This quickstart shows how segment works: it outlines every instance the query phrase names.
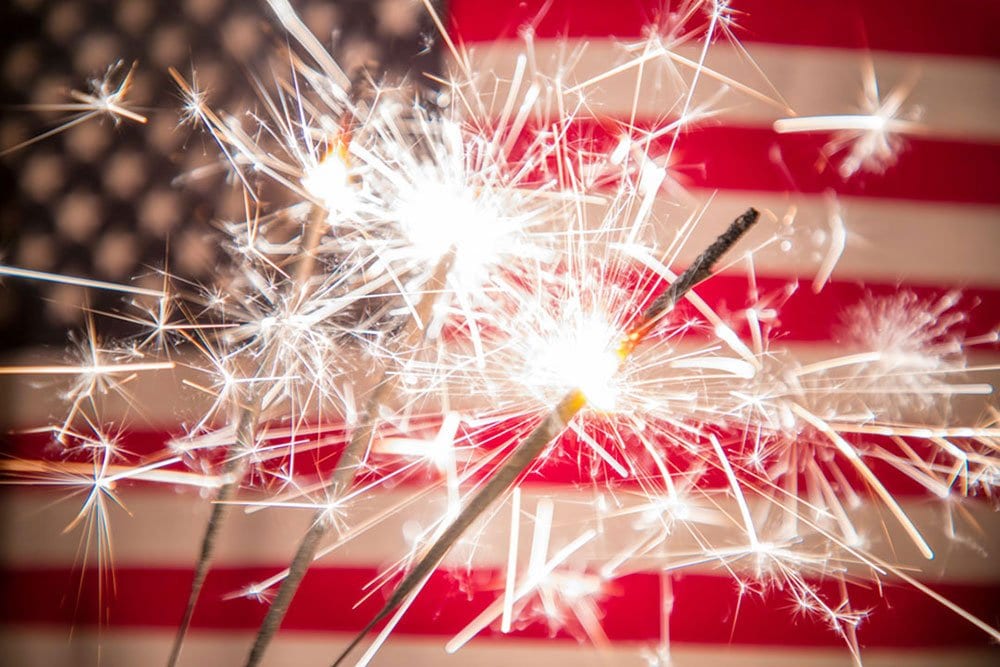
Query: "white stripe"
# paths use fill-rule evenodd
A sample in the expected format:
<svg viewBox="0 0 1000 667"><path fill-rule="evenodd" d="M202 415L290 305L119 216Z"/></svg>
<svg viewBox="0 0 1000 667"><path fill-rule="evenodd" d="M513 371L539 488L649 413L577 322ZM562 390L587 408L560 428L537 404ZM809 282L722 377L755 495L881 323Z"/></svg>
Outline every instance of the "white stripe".
<svg viewBox="0 0 1000 667"><path fill-rule="evenodd" d="M510 667L551 667L558 664L579 667L648 667L651 643L618 643L599 649L568 640L498 639L475 639L454 655L445 653L443 638L418 638L400 635L391 638L374 660L373 665ZM135 665L164 665L173 637L173 630L156 631L136 630L98 633L76 630L70 640L70 630L44 630L17 627L0 633L0 650L9 664L25 667ZM847 650L840 648L731 647L680 644L670 650L671 667L801 667L850 667L853 663ZM282 632L274 641L263 664L268 665L327 665L351 637L333 633ZM996 651L987 649L928 650L866 649L863 654L866 667L937 667L944 664L983 667L995 665ZM240 665L252 641L252 633L192 631L186 639L180 665Z"/></svg>
<svg viewBox="0 0 1000 667"><path fill-rule="evenodd" d="M823 196L781 194L768 192L724 190L716 193L694 189L691 194L700 202L715 194L704 221L695 228L679 257L681 265L695 257L735 215L751 206L769 213L730 254L732 258L741 256L741 249L756 248L781 230L781 220L794 211L790 250L784 250L779 243L770 244L754 254L754 267L764 275L799 277L808 282L812 279L831 245L830 217L838 208L847 230L847 243L831 279L890 283L901 282L936 285L1000 287L1000 270L997 265L997 250L1000 246L1000 208L992 206L841 197L836 202ZM654 236L660 247L666 247L694 206L679 205L662 197L654 206Z"/></svg>
<svg viewBox="0 0 1000 667"><path fill-rule="evenodd" d="M953 518L960 539L975 521L982 529L974 549L951 536L947 509L922 499L902 499L902 507L942 557L928 563L875 501L850 509L850 519L875 555L889 562L914 569L921 579L945 582L1000 582L1000 573L984 553L1000 553L1000 516L983 503L971 501L962 506L970 514ZM119 494L133 516L115 510L111 511L116 567L192 568L212 503L192 493L176 493L170 490L132 489ZM348 511L348 524L359 525L391 508L403 507L322 559L319 566L374 567L391 564L412 547L403 536L428 527L445 513L446 495L441 489L425 494L413 489L371 493ZM5 518L0 535L0 561L6 567L68 567L75 562L82 533L60 534L78 510L79 500L71 499L49 507L59 493L30 492L8 494L0 508ZM215 565L232 567L273 566L276 573L286 565L315 513L309 509L269 509L248 515L236 507L221 536ZM555 501L551 544L562 547L596 524L595 495L565 487L541 488L533 486L522 489L522 507L526 518L543 498ZM589 563L605 563L641 537L640 513L627 511L647 503L638 492L619 491L616 495L606 494L603 501L610 505L600 522L601 535L579 555ZM474 529L450 557L451 562L501 570L508 559L510 520L508 503L498 507L490 520ZM729 522L725 525L692 524L707 544L729 546L738 545L742 533ZM682 525L670 540L671 554L703 552ZM711 501L731 516L738 516L734 501L715 495ZM617 572L653 570L663 561L647 560ZM684 570L727 575L712 564ZM523 540L519 562L526 562L530 545ZM524 519L521 529L531 531L530 518ZM760 501L752 503L754 516L759 516ZM889 530L893 544L887 545L883 530ZM855 570L867 576L867 569Z"/></svg>
<svg viewBox="0 0 1000 667"><path fill-rule="evenodd" d="M767 77L767 81L729 44L721 40L710 47L706 66L762 93L772 95L768 80L799 116L857 113L868 58L872 61L882 97L917 71L920 75L903 108L921 107L921 121L937 136L973 140L1000 141L1000 125L995 121L1000 111L1000 69L993 60L912 54L757 44L747 45L751 55ZM676 102L687 93L660 61L647 62L637 109L637 118L659 118L679 113ZM607 39L588 39L581 59L562 80L567 88L594 78L635 56L626 52L621 43ZM631 112L638 69L630 69L586 90L586 98L599 112L627 118ZM732 90L714 107L723 109L722 120L739 125L770 127L773 120L788 115L781 110ZM472 51L472 71L494 73L502 82L511 80L517 56L525 50L522 42L506 41L487 45L477 44ZM539 70L555 73L558 62L570 50L558 40L538 40L534 47ZM711 99L723 86L709 78L702 79L692 101L692 109ZM701 44L678 47L675 53L697 61ZM679 67L685 85L691 81L691 70ZM497 104L505 99L506 90L501 83Z"/></svg>
<svg viewBox="0 0 1000 667"><path fill-rule="evenodd" d="M113 432L133 430L161 430L183 434L184 426L196 423L212 405L210 399L200 392L182 384L185 379L204 384L207 376L190 370L190 366L205 364L189 352L183 350L172 355L176 363L174 371L138 374L127 386L129 401L114 393L99 397L100 413L104 424L114 424ZM61 424L68 410L63 391L67 385L66 381L0 375L0 395L7 399L0 412L0 427L8 432ZM778 340L771 350L787 350L789 364L809 364L841 357L852 352L833 342L799 343ZM970 424L978 422L988 397L956 397L951 424ZM1000 364L1000 355L974 348L968 355L968 367ZM355 396L364 396L374 375L366 370L355 373L343 381L353 383ZM481 396L451 396L451 410L467 410L485 405ZM60 362L60 358L47 351L34 350L23 353L23 363L43 364ZM969 381L1000 387L1000 369L974 373ZM701 348L701 343L680 341L676 346L678 353ZM334 425L343 423L343 419L329 411L324 416L325 423ZM433 397L427 397L423 414L431 414ZM806 283L800 289L810 289ZM17 358L9 363L21 363ZM729 304L734 308L741 304Z"/></svg>
<svg viewBox="0 0 1000 667"><path fill-rule="evenodd" d="M680 232L688 217L699 212L707 201L711 201L701 220L691 232L677 256L679 267L694 259L734 217L751 206L765 213L762 219L731 251L726 259L730 264L754 248L753 263L759 274L803 279L807 287L835 245L831 221L838 214L846 231L846 244L836 263L831 280L911 284L950 287L1000 287L1000 270L995 257L1000 244L1000 207L990 205L910 201L858 197L776 193L767 191L686 189L677 190L654 201L648 234L639 240L651 248L667 248ZM584 206L585 224L590 229L600 226L607 207L594 202ZM746 263L735 263L736 272L746 271ZM780 243L786 238L790 245Z"/></svg>

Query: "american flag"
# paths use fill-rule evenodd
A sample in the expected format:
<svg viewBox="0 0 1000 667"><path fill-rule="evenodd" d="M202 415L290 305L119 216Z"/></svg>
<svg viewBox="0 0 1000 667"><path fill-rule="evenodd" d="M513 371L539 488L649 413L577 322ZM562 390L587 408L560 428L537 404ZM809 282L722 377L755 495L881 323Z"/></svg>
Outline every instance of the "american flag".
<svg viewBox="0 0 1000 667"><path fill-rule="evenodd" d="M732 0L725 11L735 40L717 39L708 52L707 66L758 90L775 91L799 117L872 112L871 85L877 80L877 103L895 96L920 127L879 164L851 165L850 147L831 153L835 132L784 133L774 123L788 115L727 85L703 86L691 105L710 103L719 112L679 138L667 174L677 196L658 206L693 206L714 196L713 213L755 207L795 215L801 252L764 251L754 258L758 290L780 293L791 280L804 282L781 306L783 345L806 361L839 344L840 316L870 296L910 292L927 299L958 288L971 314L963 326L975 335L1000 322L1000 126L999 5L988 0L962 0L946 6L931 0ZM15 665L149 664L164 661L186 599L193 563L211 505L196 492L139 486L124 493L130 515L116 517L113 583L79 568L79 535L61 533L79 508L43 489L17 487L3 495L0 547L0 663ZM94 121L4 158L11 204L4 207L3 263L118 281L169 260L178 274L198 280L213 270L210 220L243 213L213 199L218 184L171 185L174 176L218 159L202 138L175 127L176 115L152 113L149 127L114 127ZM677 577L653 571L620 577L598 604L607 646L579 645L571 634L534 623L506 637L489 628L454 656L442 653L442 645L496 596L485 587L465 586L444 575L433 578L377 658L375 664L658 664L664 635L669 636L671 665L852 664L841 638L813 620L799 618L779 592L741 597L732 576L707 567ZM35 103L120 59L147 61L144 108L174 108L163 70L170 65L213 73L214 106L238 109L254 106L242 76L273 43L258 9L239 2L68 2L16 2L10 23L19 29L4 54L6 99ZM473 67L511 79L527 35L541 69L585 42L572 83L586 82L645 47L651 26L666 27L683 7L657 0L519 0L451 0L443 9L451 39L468 49ZM265 611L259 601L229 595L284 568L311 516L262 511L234 519L226 528L184 651L182 664L239 664ZM268 658L268 664L323 664L379 607L378 595L358 605L364 585L398 557L395 541L419 515L402 513L316 565L307 576ZM996 664L1000 654L984 634L927 595L910 587L866 585L851 593L853 606L871 611L857 632L866 665ZM980 532L961 531L922 493L903 487L900 501L940 551L918 576L941 595L996 627L1000 620L1000 570L991 556L1000 550L1000 523L988 503L973 500L963 508ZM418 1L368 2L301 2L302 17L326 44L334 31L341 61L430 70L430 61L413 61L434 34ZM588 88L595 114L584 131L613 146L617 123L650 124L678 114L679 89L670 67L650 61L642 97L634 101L635 69L602 79ZM22 345L46 341L78 315L82 297L4 285L5 342ZM132 452L156 451L178 427L168 386L144 379L133 389L146 421L129 423L123 440ZM5 383L8 431L46 424L54 408L48 386ZM579 477L554 473L525 485L521 505L533 509L550 497L583 504L592 496ZM736 302L747 279L738 265L702 293L715 303ZM823 267L839 219L846 222L842 256L821 291L808 282ZM853 520L877 533L901 530L873 502L855 507ZM30 114L7 112L3 146L38 133ZM475 569L485 578L503 566L503 552L477 551ZM899 562L918 563L905 537L892 540ZM674 51L696 61L703 45L694 41ZM401 499L387 491L372 501L388 509ZM10 439L14 452L35 444L20 436ZM456 64L438 44L442 70ZM995 346L976 360L998 363ZM690 242L695 249L710 241L708 231Z"/></svg>

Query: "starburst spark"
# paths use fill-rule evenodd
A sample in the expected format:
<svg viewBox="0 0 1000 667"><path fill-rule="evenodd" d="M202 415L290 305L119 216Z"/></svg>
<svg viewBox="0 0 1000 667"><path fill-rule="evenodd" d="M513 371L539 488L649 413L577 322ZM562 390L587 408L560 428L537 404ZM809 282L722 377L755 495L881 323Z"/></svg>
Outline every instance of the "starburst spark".
<svg viewBox="0 0 1000 667"><path fill-rule="evenodd" d="M824 146L823 157L828 161L838 154L844 153L837 170L842 179L847 180L859 172L883 173L897 162L905 144L904 135L925 135L931 131L928 127L918 122L920 108L905 108L904 103L917 82L918 76L914 72L890 92L885 99L881 98L873 64L869 61L864 77L863 94L860 104L860 113L852 114L786 118L775 121L772 127L779 133L812 132L833 132L833 138Z"/></svg>
<svg viewBox="0 0 1000 667"><path fill-rule="evenodd" d="M29 110L41 112L75 112L69 119L49 130L0 151L0 157L4 156L45 140L95 118L109 117L115 125L125 120L145 125L147 118L129 107L127 98L138 63L134 63L122 74L124 63L119 61L109 66L103 77L91 79L89 92L74 90L68 91L68 95L74 102L28 105Z"/></svg>

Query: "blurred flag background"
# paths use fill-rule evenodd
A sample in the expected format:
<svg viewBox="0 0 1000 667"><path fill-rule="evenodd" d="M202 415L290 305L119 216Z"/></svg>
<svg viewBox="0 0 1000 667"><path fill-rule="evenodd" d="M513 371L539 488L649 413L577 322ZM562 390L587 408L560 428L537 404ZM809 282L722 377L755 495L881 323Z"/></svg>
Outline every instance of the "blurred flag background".
<svg viewBox="0 0 1000 667"><path fill-rule="evenodd" d="M796 253L763 253L755 265L762 292L804 279L782 309L785 344L802 352L838 345L839 315L865 297L909 290L924 298L961 288L971 334L988 330L1000 320L1000 40L1000 4L987 0L856 0L731 0L731 29L746 50L722 37L712 46L707 64L755 88L778 91L800 116L858 112L867 73L875 72L881 96L906 89L903 107L919 114L928 132L904 138L897 163L843 177L843 153L822 160L829 133L779 135L771 126L781 112L732 91L712 101L721 112L680 138L668 173L674 191L660 214L674 217L717 192L709 215L722 220L750 205L783 213L793 207L806 235ZM232 0L52 0L12 0L2 11L0 150L52 128L62 115L19 106L64 102L67 89L80 89L118 60L138 63L131 103L150 120L144 125L96 118L0 158L4 194L0 225L0 262L24 268L157 286L162 266L186 280L207 280L218 260L212 233L213 220L243 217L243 201L222 185L214 144L197 129L177 125L179 97L165 69L196 70L212 107L239 113L256 105L246 73L267 71L270 51L284 39L262 5ZM124 494L130 513L115 522L115 575L101 596L96 572L79 572L79 535L60 533L75 513L74 501L47 506L56 495L39 489L6 490L0 508L0 665L156 664L164 659L183 606L209 503L196 493L138 487ZM671 579L653 571L625 577L599 601L610 645L599 651L535 624L505 639L491 632L448 659L447 665L651 664L666 626L675 664L850 665L850 656L834 632L796 614L779 594L740 598L732 576L708 570ZM586 42L574 74L578 82L604 71L632 44L641 48L649 26L666 26L676 5L644 0L452 0L441 7L453 39L471 49L473 66L510 76L529 25L539 68ZM183 664L237 664L264 612L260 602L225 596L284 567L309 517L266 512L232 522L203 594ZM448 70L454 64L417 0L295 2L308 26L354 75ZM395 557L391 542L376 531L309 572L270 657L272 664L326 664L334 646L363 624L378 599L352 610L363 584ZM905 588L869 589L853 598L873 612L858 631L868 665L997 664L1000 652L978 631L926 596ZM932 535L949 544L921 578L995 627L1000 617L1000 523L985 502L969 510L982 532L950 538L948 519L914 495L902 501ZM6 279L0 285L0 339L9 357L57 349L90 310L115 311L119 296L67 286ZM441 645L493 597L459 592L444 578L421 596L376 664L444 664ZM634 101L635 71L608 78L591 88L594 117L585 131L614 145L616 128L635 111L636 124L678 115L678 87L667 69L649 66L642 96ZM134 451L153 451L178 426L170 397L177 381L144 379L135 392L150 405L142 423L128 423L126 440ZM35 427L50 417L50 389L5 383L5 430ZM843 258L823 291L813 294L808 281L822 263L837 214L848 222ZM746 277L738 271L702 296L735 303ZM537 481L524 502L553 493L572 499L581 490L555 479ZM95 326L108 337L128 334L129 324L98 315ZM862 505L857 520L880 532L879 508ZM409 520L402 516L378 530L399 533ZM702 45L692 42L677 51L695 60ZM700 105L719 89L706 86Z"/></svg>

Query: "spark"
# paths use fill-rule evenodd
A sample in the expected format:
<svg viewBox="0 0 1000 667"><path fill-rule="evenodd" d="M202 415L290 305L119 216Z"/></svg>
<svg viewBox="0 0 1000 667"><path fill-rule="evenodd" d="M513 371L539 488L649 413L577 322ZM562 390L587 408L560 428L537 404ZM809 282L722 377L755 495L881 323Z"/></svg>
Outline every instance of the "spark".
<svg viewBox="0 0 1000 667"><path fill-rule="evenodd" d="M860 171L875 173L882 173L897 162L899 153L904 145L899 135L927 134L929 128L913 119L920 110L903 108L904 102L917 83L918 73L914 72L888 94L883 101L880 96L873 64L869 61L864 77L863 94L860 105L864 113L778 119L772 124L777 133L814 132L833 132L835 136L824 146L823 157L828 160L842 152L846 152L837 170L842 179L847 180Z"/></svg>
<svg viewBox="0 0 1000 667"><path fill-rule="evenodd" d="M138 63L134 63L115 85L124 64L120 61L109 67L103 77L92 79L90 83L90 93L74 90L69 91L69 96L76 102L68 103L30 105L30 109L38 111L53 111L78 112L75 116L54 128L1 151L0 156L4 156L50 138L89 120L102 116L110 117L117 126L123 118L144 125L147 121L146 117L128 108L126 99Z"/></svg>

